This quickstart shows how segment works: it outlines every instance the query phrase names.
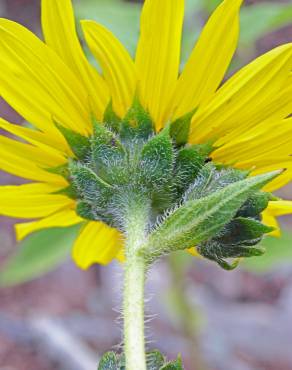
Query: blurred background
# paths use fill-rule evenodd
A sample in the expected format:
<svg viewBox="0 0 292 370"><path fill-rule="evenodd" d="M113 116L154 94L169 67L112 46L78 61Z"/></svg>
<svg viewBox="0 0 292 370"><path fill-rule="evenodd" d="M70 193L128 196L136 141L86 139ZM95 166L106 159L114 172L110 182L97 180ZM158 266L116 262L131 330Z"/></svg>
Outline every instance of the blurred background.
<svg viewBox="0 0 292 370"><path fill-rule="evenodd" d="M150 271L147 285L148 347L161 349L171 360L180 352L183 357L186 370L292 370L292 218L286 217L281 220L284 230L282 239L266 238L263 244L268 250L264 257L248 259L234 272L225 272L212 263L194 259L184 254L176 254L157 263ZM121 301L122 269L116 262L107 267L96 266L85 272L78 270L70 259L70 249L78 228L45 230L31 236L17 246L12 228L15 220L0 217L0 370L95 370L100 354L110 349L120 349L122 321L119 309ZM246 0L241 12L241 36L238 50L230 69L229 75L258 55L282 43L292 42L292 0ZM116 33L133 56L139 30L139 15L142 1L110 0L74 0L77 19L91 18L99 21ZM186 60L204 22L220 0L187 0L185 28L182 52L182 65ZM40 35L40 0L0 0L0 15L21 23ZM1 116L15 123L22 124L22 119L2 101L0 101ZM20 184L20 179L0 172L0 184ZM292 200L292 187L287 186L278 194Z"/></svg>

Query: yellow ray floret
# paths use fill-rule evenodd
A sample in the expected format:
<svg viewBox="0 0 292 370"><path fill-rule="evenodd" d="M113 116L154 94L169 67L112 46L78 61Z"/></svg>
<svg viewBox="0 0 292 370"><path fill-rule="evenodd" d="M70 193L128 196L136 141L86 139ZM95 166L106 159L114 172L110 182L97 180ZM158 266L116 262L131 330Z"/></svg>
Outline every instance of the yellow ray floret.
<svg viewBox="0 0 292 370"><path fill-rule="evenodd" d="M123 244L122 235L117 230L112 228L101 222L88 222L81 232L75 243L73 250L73 257L78 266L84 270L94 263L106 264L112 261L117 255L121 249Z"/></svg>
<svg viewBox="0 0 292 370"><path fill-rule="evenodd" d="M0 128L12 134L17 136L22 139L40 148L44 148L44 150L56 154L56 151L60 156L60 151L63 155L72 154L71 149L65 140L62 135L54 136L50 136L40 131L25 127L21 126L22 125L13 124L1 118L0 119Z"/></svg>
<svg viewBox="0 0 292 370"><path fill-rule="evenodd" d="M184 0L170 0L166 1L146 0L144 6L141 18L141 36L137 48L136 63L138 78L140 99L146 109L148 109L155 122L158 131L169 117L169 113L166 109L177 79L179 70L181 40L184 9Z"/></svg>
<svg viewBox="0 0 292 370"><path fill-rule="evenodd" d="M277 221L276 217L287 215L292 213L292 201L286 201L282 200L284 201L274 201L270 202L268 207L263 214L263 223L269 226L273 226L276 230L271 233L270 234L270 235L275 236L281 236L281 233L278 221Z"/></svg>
<svg viewBox="0 0 292 370"><path fill-rule="evenodd" d="M178 80L169 108L174 110L174 119L184 115L196 108L202 103L208 102L217 89L223 78L229 65L237 46L239 31L239 10L243 0L224 0L221 4L215 11L205 26L195 47L181 75Z"/></svg>
<svg viewBox="0 0 292 370"><path fill-rule="evenodd" d="M0 169L17 176L32 180L48 182L66 185L67 183L63 177L46 171L50 167L56 167L67 162L61 155L54 155L47 153L42 149L7 138L3 136L0 136Z"/></svg>
<svg viewBox="0 0 292 370"><path fill-rule="evenodd" d="M104 111L109 101L109 95L108 88L105 82L95 69L88 61L82 49L77 35L73 10L71 0L42 0L42 27L45 38L46 44L52 48L72 70L79 79L88 93L90 100L92 101L91 106L97 119L102 119Z"/></svg>
<svg viewBox="0 0 292 370"><path fill-rule="evenodd" d="M65 126L81 133L87 133L90 129L90 114L88 106L88 94L74 74L50 48L24 27L14 22L4 19L0 19L0 52L1 56L0 75L0 92L4 99L12 106L28 121L49 134L54 135L58 131L52 123L52 117L54 117Z"/></svg>
<svg viewBox="0 0 292 370"><path fill-rule="evenodd" d="M66 227L75 225L85 221L77 215L74 208L67 208L59 211L45 218L36 221L16 224L15 227L17 240L19 241L25 238L29 234L39 230L48 228L57 227Z"/></svg>
<svg viewBox="0 0 292 370"><path fill-rule="evenodd" d="M26 185L12 186L0 186L0 215L2 215L19 218L36 218L45 217L63 208L68 208L74 206L74 201L63 195L55 194L52 193L61 190L59 186L47 184L24 184Z"/></svg>
<svg viewBox="0 0 292 370"><path fill-rule="evenodd" d="M105 79L108 84L115 112L121 117L123 117L132 104L136 88L136 77L134 64L130 56L125 48L115 36L103 26L93 21L82 21L82 26L88 46L103 70Z"/></svg>
<svg viewBox="0 0 292 370"><path fill-rule="evenodd" d="M258 58L233 76L218 91L208 104L200 109L195 115L193 119L190 136L190 143L201 142L212 139L217 139L239 126L244 130L258 123L259 113L264 111L266 106L280 91L288 77L292 67L292 44L288 44L276 48Z"/></svg>

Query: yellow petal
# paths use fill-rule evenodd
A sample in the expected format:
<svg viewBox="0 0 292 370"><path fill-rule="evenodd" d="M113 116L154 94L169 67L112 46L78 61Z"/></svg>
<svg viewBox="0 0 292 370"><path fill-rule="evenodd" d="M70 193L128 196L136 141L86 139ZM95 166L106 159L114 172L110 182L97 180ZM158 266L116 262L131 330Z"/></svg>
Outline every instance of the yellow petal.
<svg viewBox="0 0 292 370"><path fill-rule="evenodd" d="M46 151L44 148L38 148L32 145L23 143L7 137L0 135L0 156L5 157L6 153L10 151L15 158L24 158L30 160L39 166L47 168L54 167L65 164L68 161L62 155L55 151L51 151L48 147Z"/></svg>
<svg viewBox="0 0 292 370"><path fill-rule="evenodd" d="M114 109L117 114L121 117L123 117L133 102L136 86L136 80L134 63L127 51L117 38L103 26L93 21L88 21L86 20L81 22L84 33L88 46L103 70L104 77L109 87Z"/></svg>
<svg viewBox="0 0 292 370"><path fill-rule="evenodd" d="M170 0L166 1L150 0L146 0L144 4L141 20L141 34L137 49L136 60L139 88L139 92L142 104L150 113L155 122L158 131L169 117L167 110L169 100L173 92L178 75L179 69L181 41L182 27L184 12L184 0Z"/></svg>
<svg viewBox="0 0 292 370"><path fill-rule="evenodd" d="M102 119L106 107L109 101L109 93L105 82L94 68L88 62L82 49L77 35L73 10L71 0L42 0L42 27L46 43L53 49L72 70L80 80L88 92L91 101L91 105L97 119Z"/></svg>
<svg viewBox="0 0 292 370"><path fill-rule="evenodd" d="M190 142L202 142L212 139L217 139L221 136L233 130L237 127L246 128L252 127L254 123L258 123L258 113L264 110L268 102L276 96L280 91L288 77L292 66L292 44L287 44L274 49L255 60L236 74L225 84L218 91L208 104L200 108L193 118L190 136Z"/></svg>
<svg viewBox="0 0 292 370"><path fill-rule="evenodd" d="M258 164L257 169L253 170L251 174L254 175L271 172L275 170L286 169L281 175L277 177L269 183L263 188L263 190L269 192L273 192L281 188L286 185L290 182L292 181L292 158L289 159L285 158L281 161L281 158L275 160L275 162L264 164ZM265 162L269 162L268 158Z"/></svg>
<svg viewBox="0 0 292 370"><path fill-rule="evenodd" d="M259 133L259 131L265 129L268 125L273 124L282 120L290 115L292 111L292 73L290 73L287 79L281 87L279 91L268 99L266 100L264 105L260 105L253 117L247 121L243 124L239 125L234 125L230 132L220 138L216 143L216 145L220 146L224 144L228 144L234 141L242 139L240 138L245 138L254 134Z"/></svg>
<svg viewBox="0 0 292 370"><path fill-rule="evenodd" d="M55 182L59 184L65 184L67 183L63 177L46 171L42 168L58 167L56 166L66 163L66 161L62 156L54 155L48 152L44 152L42 149L7 138L3 136L0 136L0 169L7 172L23 178L40 181L49 182Z"/></svg>
<svg viewBox="0 0 292 370"><path fill-rule="evenodd" d="M48 186L48 184L24 184L26 185L12 186L1 186L0 191L0 215L21 218L36 218L45 217L63 208L73 207L74 201L63 195L50 194L51 192L56 191L57 186Z"/></svg>
<svg viewBox="0 0 292 370"><path fill-rule="evenodd" d="M0 95L27 120L43 131L48 132L52 135L61 136L52 122L52 116L65 126L85 135L91 128L88 95L74 74L53 51L28 30L15 22L0 18L0 52L1 56L0 73Z"/></svg>
<svg viewBox="0 0 292 370"><path fill-rule="evenodd" d="M27 141L28 142L45 149L45 151L51 152L60 156L59 152L66 154L71 154L71 150L65 141L61 144L60 140L56 140L56 137L50 136L42 132L32 129L24 127L20 125L10 123L0 117L0 128Z"/></svg>
<svg viewBox="0 0 292 370"><path fill-rule="evenodd" d="M171 105L175 108L174 119L184 115L196 108L202 103L203 104L211 98L217 89L223 78L229 65L237 46L239 33L239 10L243 0L225 0L219 6L212 15L204 28L198 41L177 83Z"/></svg>
<svg viewBox="0 0 292 370"><path fill-rule="evenodd" d="M202 258L202 257L198 252L196 247L192 247L192 248L187 249L188 253L189 253L193 256L198 258Z"/></svg>
<svg viewBox="0 0 292 370"><path fill-rule="evenodd" d="M56 227L66 227L75 225L80 223L84 221L83 219L79 217L73 209L68 208L55 213L48 217L41 219L37 221L22 223L16 224L15 227L17 239L19 241L23 239L30 234L36 231L49 228Z"/></svg>
<svg viewBox="0 0 292 370"><path fill-rule="evenodd" d="M287 158L291 155L292 118L279 121L268 120L261 123L241 136L222 146L212 153L212 157L216 162L231 163L236 162L240 168L240 165L247 166L247 163L250 163L250 167L256 166L258 161L268 159L273 162L275 158L277 158L286 156Z"/></svg>
<svg viewBox="0 0 292 370"><path fill-rule="evenodd" d="M265 210L262 215L262 220L263 224L274 228L275 230L269 233L270 236L280 237L281 235L281 231L280 226L278 222L276 217L272 215L269 211Z"/></svg>
<svg viewBox="0 0 292 370"><path fill-rule="evenodd" d="M122 236L116 229L112 228L101 222L89 222L82 230L74 245L73 252L73 258L78 266L83 269L86 269L94 263L107 264L113 260L116 256L122 247L123 243Z"/></svg>
<svg viewBox="0 0 292 370"><path fill-rule="evenodd" d="M269 202L268 208L263 212L263 223L266 225L270 226L275 227L276 230L269 234L270 235L278 237L281 236L281 233L279 224L276 218L276 217L285 215L292 214L292 201L288 201L282 200L284 201L273 201Z"/></svg>

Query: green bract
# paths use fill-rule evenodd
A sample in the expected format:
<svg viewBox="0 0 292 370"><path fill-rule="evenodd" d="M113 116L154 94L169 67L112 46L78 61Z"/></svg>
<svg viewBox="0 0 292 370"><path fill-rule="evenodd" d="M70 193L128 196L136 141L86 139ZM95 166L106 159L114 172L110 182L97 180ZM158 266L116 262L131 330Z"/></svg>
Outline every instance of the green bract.
<svg viewBox="0 0 292 370"><path fill-rule="evenodd" d="M148 114L136 99L123 120L119 120L109 104L103 123L93 121L94 130L90 137L84 137L56 124L76 155L66 168L53 169L67 178L71 184L64 192L77 199L77 213L85 219L100 221L125 232L125 215L129 203L132 199L149 210L147 230L148 239L140 251L149 262L167 253L196 246L198 251L202 256L215 261L224 268L231 269L237 265L238 258L259 255L265 251L255 245L261 241L263 235L273 230L260 222L262 211L266 208L271 197L268 193L260 192L261 188L281 172L276 172L255 177L248 177L249 173L213 163L209 157L213 146L209 143L197 145L187 145L190 114L172 123L156 134L152 122ZM236 258L229 263L228 258Z"/></svg>

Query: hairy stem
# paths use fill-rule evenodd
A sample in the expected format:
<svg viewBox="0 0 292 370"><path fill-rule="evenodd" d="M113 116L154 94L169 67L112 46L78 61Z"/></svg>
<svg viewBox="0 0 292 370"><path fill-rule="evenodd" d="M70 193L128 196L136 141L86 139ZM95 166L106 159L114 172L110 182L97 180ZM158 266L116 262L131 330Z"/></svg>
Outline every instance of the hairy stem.
<svg viewBox="0 0 292 370"><path fill-rule="evenodd" d="M130 208L130 212L127 216L126 229L127 238L126 243L126 255L124 285L124 340L126 363L126 370L146 370L145 340L144 333L144 287L145 281L146 263L143 257L139 253L142 246L146 238L146 228L148 217L148 207L138 206L139 203Z"/></svg>

